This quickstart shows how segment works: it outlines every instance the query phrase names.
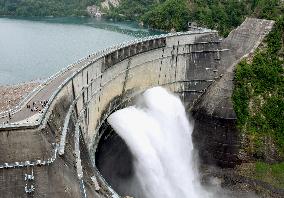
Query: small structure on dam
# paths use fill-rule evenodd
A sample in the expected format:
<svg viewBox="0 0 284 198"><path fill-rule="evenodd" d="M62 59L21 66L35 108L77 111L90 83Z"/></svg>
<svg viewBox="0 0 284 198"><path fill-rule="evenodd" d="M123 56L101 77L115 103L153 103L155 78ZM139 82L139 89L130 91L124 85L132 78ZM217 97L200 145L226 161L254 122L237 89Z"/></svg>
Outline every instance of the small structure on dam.
<svg viewBox="0 0 284 198"><path fill-rule="evenodd" d="M132 103L136 96L147 89L156 86L162 86L180 95L187 109L192 112L195 122L195 127L193 136L195 145L199 150L201 158L204 162L225 167L233 167L239 162L238 155L238 135L235 124L236 118L230 98L233 86L233 68L241 59L254 51L271 29L274 21L261 20L248 18L239 28L235 30L225 39L220 38L216 31L204 29L181 33L174 33L141 39L120 45L89 56L70 66L49 79L41 88L37 90L14 111L10 112L14 119L10 123L1 125L0 132L0 197L114 197L118 196L108 183L107 176L102 174L105 166L110 175L114 173L121 173L122 177L131 174L131 169L126 169L122 173L116 163L116 158L113 151L119 149L124 156L124 161L130 168L132 162L127 156L126 149L120 139L112 135L112 130L106 122L107 117L113 112ZM23 107L31 101L48 100L43 112L25 112Z"/></svg>

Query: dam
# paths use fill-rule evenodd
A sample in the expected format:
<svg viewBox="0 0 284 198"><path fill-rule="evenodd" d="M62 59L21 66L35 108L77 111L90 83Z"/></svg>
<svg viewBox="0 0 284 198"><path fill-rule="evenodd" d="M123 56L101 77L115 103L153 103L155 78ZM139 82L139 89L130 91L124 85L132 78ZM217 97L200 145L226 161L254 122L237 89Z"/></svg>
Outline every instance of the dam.
<svg viewBox="0 0 284 198"><path fill-rule="evenodd" d="M53 76L47 81L17 108L11 112L1 113L2 124L0 130L0 148L1 152L0 171L0 197L119 197L113 184L110 185L107 173L113 174L120 173L120 166L116 166L116 155L114 151L119 151L123 155L123 175L131 174L131 162L124 144L106 121L110 114L133 103L136 97L151 87L160 86L180 96L188 112L192 114L195 124L193 135L194 145L198 150L202 162L223 167L233 167L239 163L238 154L238 133L236 127L236 118L230 98L232 93L233 85L233 68L243 58L251 55L270 31L273 26L274 21L247 18L244 23L223 40L216 31L199 28L188 32L178 33L173 33L145 38L122 44L91 55L68 67ZM24 110L27 103L48 100L43 112L38 113ZM8 115L14 116L10 122L4 122Z"/></svg>

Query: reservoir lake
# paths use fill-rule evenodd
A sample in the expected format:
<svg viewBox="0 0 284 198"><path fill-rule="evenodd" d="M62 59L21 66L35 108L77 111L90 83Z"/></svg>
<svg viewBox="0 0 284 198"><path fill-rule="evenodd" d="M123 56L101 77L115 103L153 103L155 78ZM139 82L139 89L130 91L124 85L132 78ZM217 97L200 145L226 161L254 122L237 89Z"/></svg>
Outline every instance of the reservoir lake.
<svg viewBox="0 0 284 198"><path fill-rule="evenodd" d="M2 18L0 20L0 85L16 84L31 81L41 81L45 79L71 64L84 57L95 52L120 43L138 38L162 33L140 27L136 24L132 22L115 22L102 20L98 20L94 18L67 17L61 18Z"/></svg>

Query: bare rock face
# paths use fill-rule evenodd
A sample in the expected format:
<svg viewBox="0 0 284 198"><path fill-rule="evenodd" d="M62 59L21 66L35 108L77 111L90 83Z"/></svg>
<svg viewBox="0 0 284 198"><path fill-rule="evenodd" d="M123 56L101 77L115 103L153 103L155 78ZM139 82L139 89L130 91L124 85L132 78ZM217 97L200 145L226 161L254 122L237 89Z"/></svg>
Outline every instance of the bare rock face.
<svg viewBox="0 0 284 198"><path fill-rule="evenodd" d="M115 7L119 6L120 0L105 0L101 3L101 7L104 9L108 9L106 10L110 9L111 6Z"/></svg>
<svg viewBox="0 0 284 198"><path fill-rule="evenodd" d="M253 53L273 27L274 21L264 20L259 19L247 18L243 24L236 29L232 31L228 37L222 41L222 48L230 50L226 57L221 58L221 69L223 73L209 88L205 94L201 98L193 107L191 111L195 121L195 128L193 134L195 145L199 151L200 156L204 163L217 165L223 167L233 167L242 161L239 154L242 142L240 138L240 135L236 127L236 123L237 119L233 107L232 99L234 71L235 66L245 57L246 57Z"/></svg>
<svg viewBox="0 0 284 198"><path fill-rule="evenodd" d="M95 5L90 5L92 6L88 6L87 9L87 13L91 16L96 16L98 12L99 14L100 12L100 11L99 7Z"/></svg>
<svg viewBox="0 0 284 198"><path fill-rule="evenodd" d="M192 110L192 114L195 120L195 127L193 133L193 138L196 146L199 151L199 154L204 163L217 165L223 167L233 167L239 162L238 155L239 145L238 131L236 127L236 115L233 109L233 105L231 99L233 79L233 73L226 73L225 75L213 84L199 102L197 103Z"/></svg>

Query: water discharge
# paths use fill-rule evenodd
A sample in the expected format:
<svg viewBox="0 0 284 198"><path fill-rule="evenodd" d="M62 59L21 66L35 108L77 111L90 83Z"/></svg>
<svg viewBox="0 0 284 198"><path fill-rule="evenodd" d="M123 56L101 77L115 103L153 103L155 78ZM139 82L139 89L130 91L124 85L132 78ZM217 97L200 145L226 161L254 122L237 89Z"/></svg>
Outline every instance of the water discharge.
<svg viewBox="0 0 284 198"><path fill-rule="evenodd" d="M112 114L107 120L116 132L127 144L134 158L134 174L132 184L127 187L132 188L132 195L136 198L171 198L175 197L190 198L202 198L207 197L199 182L194 155L191 137L193 126L188 121L185 109L181 101L177 96L173 95L166 90L160 87L156 87L148 90L142 95L138 104L118 111Z"/></svg>

